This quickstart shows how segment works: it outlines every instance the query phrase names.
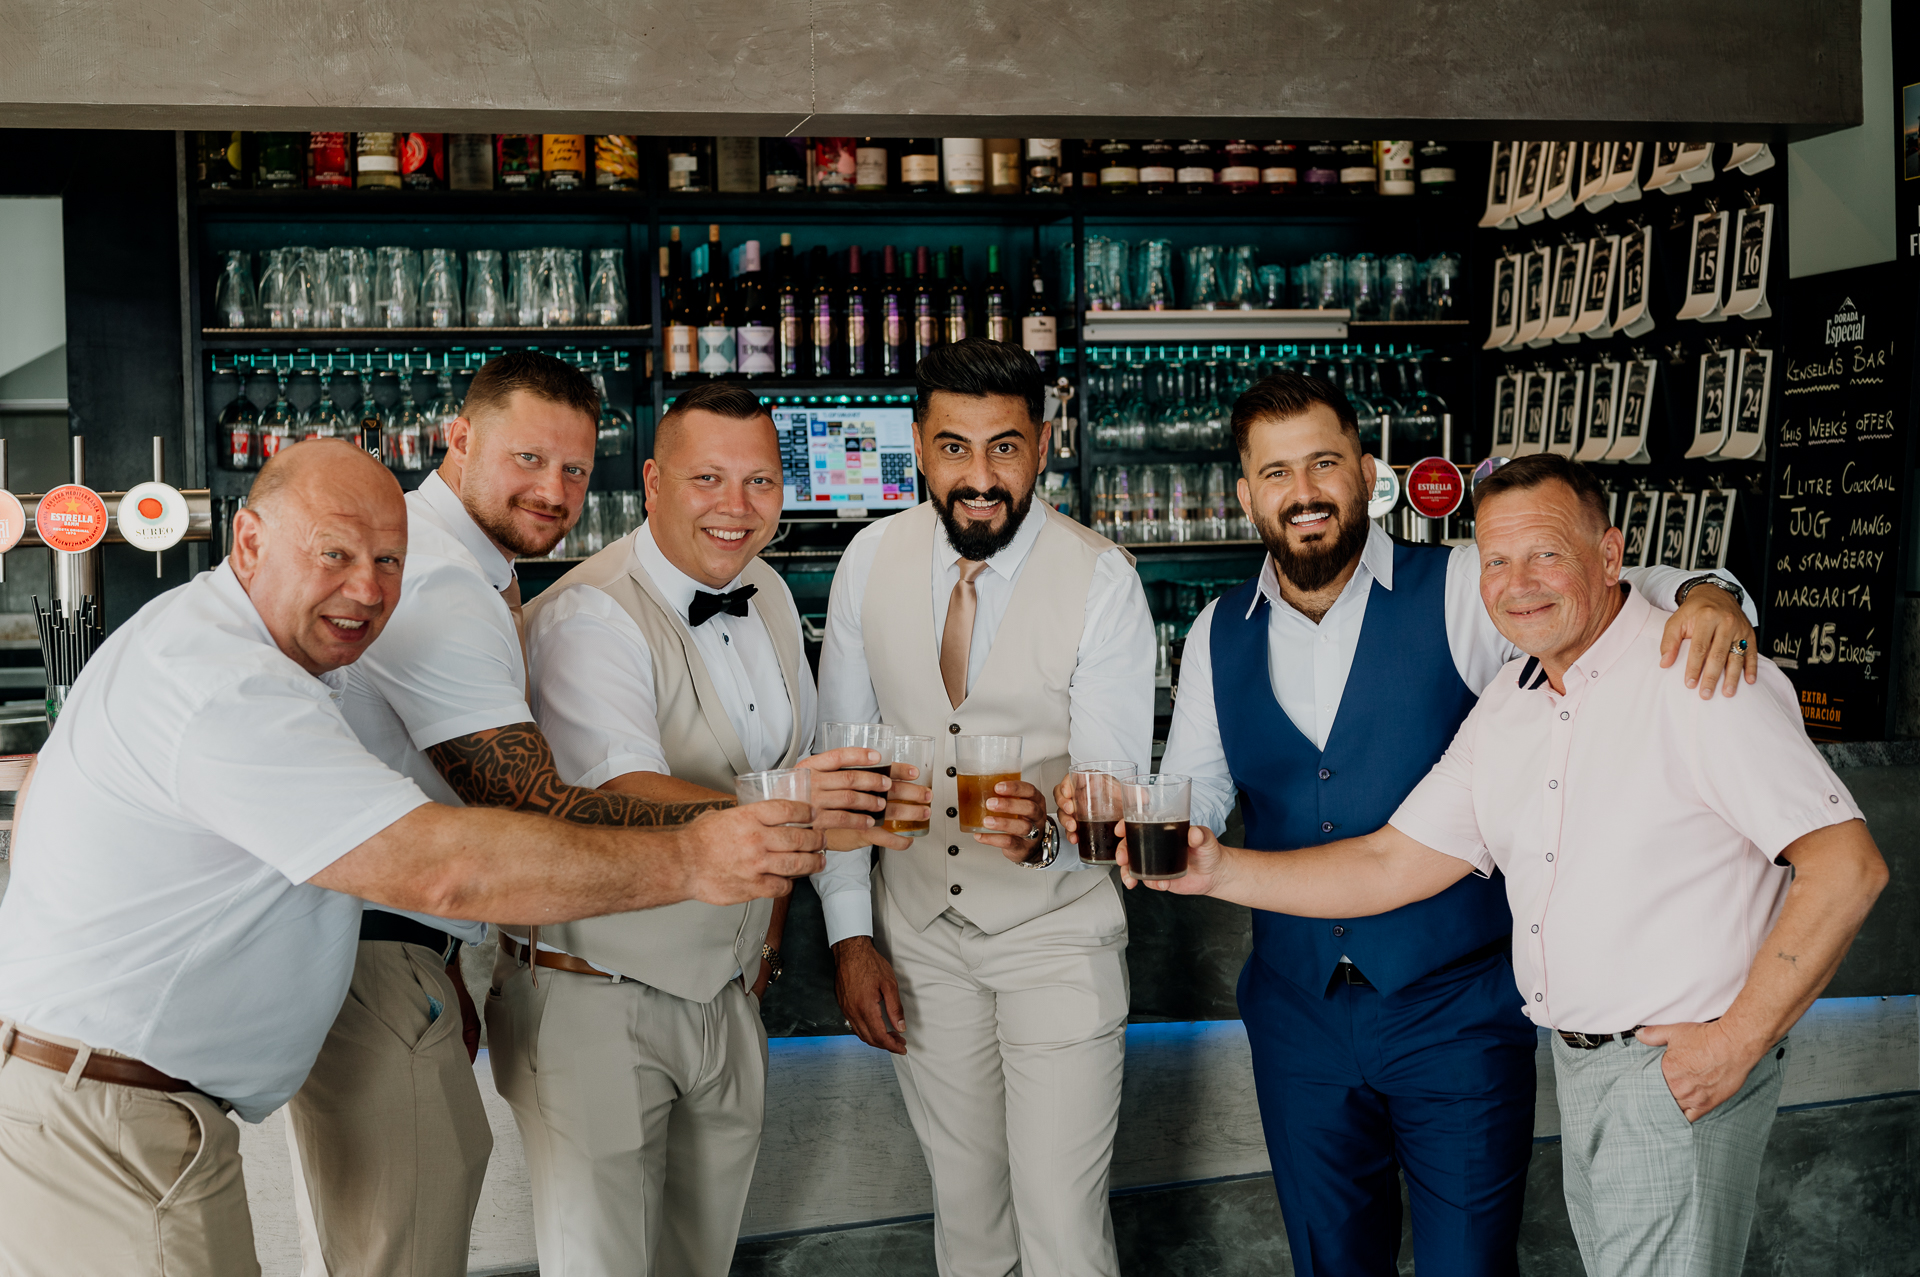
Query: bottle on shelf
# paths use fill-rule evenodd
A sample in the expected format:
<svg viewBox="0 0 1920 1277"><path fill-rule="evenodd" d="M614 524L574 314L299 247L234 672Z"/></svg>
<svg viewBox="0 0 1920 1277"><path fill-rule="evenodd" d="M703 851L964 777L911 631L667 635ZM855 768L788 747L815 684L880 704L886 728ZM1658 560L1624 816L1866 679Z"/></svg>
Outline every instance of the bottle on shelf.
<svg viewBox="0 0 1920 1277"><path fill-rule="evenodd" d="M699 291L699 321L697 355L698 371L711 377L725 376L737 370L737 352L726 257L721 245L719 225L709 225L709 242L704 246L705 272Z"/></svg>
<svg viewBox="0 0 1920 1277"><path fill-rule="evenodd" d="M624 411L613 406L608 395L604 374L597 369L588 374L598 396L600 407L595 453L597 458L621 457L631 452L634 442L634 429L631 417Z"/></svg>
<svg viewBox="0 0 1920 1277"><path fill-rule="evenodd" d="M947 193L955 195L974 195L984 193L988 187L985 163L985 140L977 138L944 138L942 142L942 155L944 174L944 187Z"/></svg>
<svg viewBox="0 0 1920 1277"><path fill-rule="evenodd" d="M409 190L430 190L445 189L447 182L445 145L445 135L438 133L405 133L398 135L400 160L400 175L403 188Z"/></svg>
<svg viewBox="0 0 1920 1277"><path fill-rule="evenodd" d="M1082 196L1090 196L1099 192L1100 175L1103 159L1100 140L1094 139L1085 139L1080 141L1072 157L1072 164L1068 170L1074 177L1073 185Z"/></svg>
<svg viewBox="0 0 1920 1277"><path fill-rule="evenodd" d="M1295 193L1298 186L1298 147L1294 142L1283 140L1268 140L1261 145L1262 157L1261 186L1270 195L1287 196Z"/></svg>
<svg viewBox="0 0 1920 1277"><path fill-rule="evenodd" d="M824 194L833 195L850 193L855 189L857 174L856 139L848 137L813 138L813 188Z"/></svg>
<svg viewBox="0 0 1920 1277"><path fill-rule="evenodd" d="M487 191L494 189L494 149L492 135L481 133L456 133L446 135L449 187L454 190Z"/></svg>
<svg viewBox="0 0 1920 1277"><path fill-rule="evenodd" d="M1007 138L990 138L985 140L987 163L987 193L994 195L1018 195L1022 192L1021 143L1019 139Z"/></svg>
<svg viewBox="0 0 1920 1277"><path fill-rule="evenodd" d="M541 158L540 135L510 134L495 135L496 151L495 173L500 189L520 191L537 189L540 181L540 166Z"/></svg>
<svg viewBox="0 0 1920 1277"><path fill-rule="evenodd" d="M355 173L355 186L359 189L387 189L396 190L401 188L398 135L391 132L361 132L354 134Z"/></svg>
<svg viewBox="0 0 1920 1277"><path fill-rule="evenodd" d="M692 376L697 370L697 326L689 318L689 286L674 257L679 243L679 226L671 227L672 243L659 248L659 267L661 298L661 315L665 352L665 374L670 377Z"/></svg>
<svg viewBox="0 0 1920 1277"><path fill-rule="evenodd" d="M843 340L841 334L842 306L828 250L824 245L815 245L809 256L809 273L806 309L812 358L808 373L817 379L845 375L847 370L842 366Z"/></svg>
<svg viewBox="0 0 1920 1277"><path fill-rule="evenodd" d="M923 245L915 249L911 282L912 290L912 331L909 357L913 367L928 354L939 341L941 332L939 283L934 276L928 248Z"/></svg>
<svg viewBox="0 0 1920 1277"><path fill-rule="evenodd" d="M802 376L805 366L806 322L804 288L799 276L790 233L783 233L774 259L775 320L777 328L777 368L782 377Z"/></svg>
<svg viewBox="0 0 1920 1277"><path fill-rule="evenodd" d="M776 372L774 305L762 268L760 242L748 239L734 251L733 319L735 326L737 371L748 376L770 376Z"/></svg>
<svg viewBox="0 0 1920 1277"><path fill-rule="evenodd" d="M1216 188L1217 167L1215 150L1212 143L1203 139L1189 139L1178 143L1176 178L1180 191L1188 195L1200 195L1212 193Z"/></svg>
<svg viewBox="0 0 1920 1277"><path fill-rule="evenodd" d="M295 413L288 401L286 377L281 376L278 380L275 402L261 412L256 430L261 464L271 459L284 447L290 445L295 439Z"/></svg>
<svg viewBox="0 0 1920 1277"><path fill-rule="evenodd" d="M1178 152L1173 141L1165 139L1154 139L1143 142L1138 149L1140 191L1145 194L1156 195L1167 194L1173 191L1177 177Z"/></svg>
<svg viewBox="0 0 1920 1277"><path fill-rule="evenodd" d="M587 139L585 134L542 134L542 169L545 189L569 192L587 187Z"/></svg>
<svg viewBox="0 0 1920 1277"><path fill-rule="evenodd" d="M331 372L324 380L322 396L309 412L303 438L345 438L349 435L350 407L354 379L351 373Z"/></svg>
<svg viewBox="0 0 1920 1277"><path fill-rule="evenodd" d="M1044 373L1051 371L1057 358L1058 343L1056 318L1047 301L1047 290L1040 259L1037 254L1030 263L1026 302L1021 321L1021 343Z"/></svg>
<svg viewBox="0 0 1920 1277"><path fill-rule="evenodd" d="M296 132L263 132L258 135L258 150L255 185L259 189L295 189L303 184L305 134Z"/></svg>
<svg viewBox="0 0 1920 1277"><path fill-rule="evenodd" d="M927 138L908 138L903 142L900 154L900 178L902 190L909 195L930 194L941 190L940 157L936 140Z"/></svg>
<svg viewBox="0 0 1920 1277"><path fill-rule="evenodd" d="M1341 185L1350 195L1370 195L1376 193L1379 177L1379 171L1374 156L1374 144L1368 141L1350 140L1341 144L1339 179Z"/></svg>
<svg viewBox="0 0 1920 1277"><path fill-rule="evenodd" d="M946 276L945 295L942 305L943 337L945 342L954 343L966 340L974 332L971 322L971 293L966 276L962 246L954 245L948 249L941 262L941 272Z"/></svg>
<svg viewBox="0 0 1920 1277"><path fill-rule="evenodd" d="M411 375L403 375L400 380L398 398L382 416L382 455L390 468L402 472L424 471L427 461L427 431L424 417L414 402Z"/></svg>
<svg viewBox="0 0 1920 1277"><path fill-rule="evenodd" d="M880 330L879 353L879 372L884 377L900 377L907 371L911 323L910 306L902 287L896 247L890 244L884 247L882 277L877 307L877 317Z"/></svg>
<svg viewBox="0 0 1920 1277"><path fill-rule="evenodd" d="M245 135L238 131L199 132L198 176L200 186L210 189L236 189L248 186L248 173L244 161Z"/></svg>
<svg viewBox="0 0 1920 1277"><path fill-rule="evenodd" d="M255 470L260 466L259 411L245 393L245 381L242 377L239 394L223 408L218 419L219 438L225 442L221 455L223 468L235 471Z"/></svg>
<svg viewBox="0 0 1920 1277"><path fill-rule="evenodd" d="M593 182L595 189L610 191L629 191L639 189L639 164L637 142L635 135L592 135Z"/></svg>
<svg viewBox="0 0 1920 1277"><path fill-rule="evenodd" d="M1448 144L1440 141L1427 141L1419 143L1417 163L1417 185L1421 194L1442 195L1450 193L1455 183L1455 172Z"/></svg>
<svg viewBox="0 0 1920 1277"><path fill-rule="evenodd" d="M889 184L890 154L883 139L861 138L855 146L855 172L854 189L858 192L879 193L887 190Z"/></svg>
<svg viewBox="0 0 1920 1277"><path fill-rule="evenodd" d="M807 187L805 158L796 145L796 139L781 137L765 139L762 154L762 168L764 188L767 192L781 194L797 194L805 191ZM800 144L804 146L805 140L799 139Z"/></svg>
<svg viewBox="0 0 1920 1277"><path fill-rule="evenodd" d="M1140 172L1132 144L1124 139L1107 139L1099 143L1100 166L1098 178L1100 193L1120 195L1131 194L1139 190Z"/></svg>
<svg viewBox="0 0 1920 1277"><path fill-rule="evenodd" d="M1414 141L1379 141L1375 143L1378 174L1378 193L1384 196L1410 196L1416 194Z"/></svg>
<svg viewBox="0 0 1920 1277"><path fill-rule="evenodd" d="M673 137L668 140L666 163L666 189L668 194L703 194L714 190L712 149L712 140L704 137Z"/></svg>
<svg viewBox="0 0 1920 1277"><path fill-rule="evenodd" d="M1063 194L1061 139L1027 138L1023 144L1025 188L1028 195L1049 196Z"/></svg>
<svg viewBox="0 0 1920 1277"><path fill-rule="evenodd" d="M763 189L761 173L761 143L758 137L717 137L711 140L714 155L715 189L722 193L737 194L757 194Z"/></svg>
<svg viewBox="0 0 1920 1277"><path fill-rule="evenodd" d="M425 411L427 430L427 460L429 469L437 469L444 459L448 449L447 432L452 422L463 414L462 404L454 396L452 378L450 371L443 370L437 374L435 398Z"/></svg>
<svg viewBox="0 0 1920 1277"><path fill-rule="evenodd" d="M1260 186L1262 156L1258 145L1249 139L1233 139L1226 142L1222 149L1222 165L1218 174L1218 182L1229 194L1245 194L1257 192Z"/></svg>
<svg viewBox="0 0 1920 1277"><path fill-rule="evenodd" d="M309 132L308 137L308 186L319 189L350 189L353 184L352 152L350 134L343 132Z"/></svg>
<svg viewBox="0 0 1920 1277"><path fill-rule="evenodd" d="M1343 191L1339 183L1341 156L1339 145L1327 139L1305 143L1305 171L1301 174L1306 192L1311 195L1339 194Z"/></svg>
<svg viewBox="0 0 1920 1277"><path fill-rule="evenodd" d="M866 377L870 374L869 348L869 323L870 291L860 248L856 245L849 248L840 331L842 343L841 361L844 375L856 378Z"/></svg>
<svg viewBox="0 0 1920 1277"><path fill-rule="evenodd" d="M989 245L987 275L981 298L980 312L983 335L991 340L1009 342L1013 340L1013 305L1009 287L1001 269L1001 253L998 245Z"/></svg>

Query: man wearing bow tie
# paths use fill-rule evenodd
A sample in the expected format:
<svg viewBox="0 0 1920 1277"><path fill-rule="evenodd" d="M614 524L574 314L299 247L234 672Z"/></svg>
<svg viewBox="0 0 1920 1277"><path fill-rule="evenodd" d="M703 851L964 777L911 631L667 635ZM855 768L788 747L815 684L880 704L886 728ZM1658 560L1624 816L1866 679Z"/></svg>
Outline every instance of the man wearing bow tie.
<svg viewBox="0 0 1920 1277"><path fill-rule="evenodd" d="M532 1180L540 1271L550 1277L658 1274L724 1277L730 1266L761 1137L767 1053L758 999L778 972L785 899L732 908L679 905L542 930L536 970L503 966L489 1020L497 1075L522 1131ZM777 531L783 493L779 443L770 415L751 391L714 382L683 394L661 419L644 475L648 521L570 572L527 608L532 707L567 782L669 804L726 800L738 774L797 766L812 769L812 800L833 847L911 844L873 828L887 777L843 769L891 761L863 748L809 756L817 699L793 598L779 575L756 557ZM925 789L896 781L894 801L925 801ZM895 814L924 819L922 805Z"/></svg>

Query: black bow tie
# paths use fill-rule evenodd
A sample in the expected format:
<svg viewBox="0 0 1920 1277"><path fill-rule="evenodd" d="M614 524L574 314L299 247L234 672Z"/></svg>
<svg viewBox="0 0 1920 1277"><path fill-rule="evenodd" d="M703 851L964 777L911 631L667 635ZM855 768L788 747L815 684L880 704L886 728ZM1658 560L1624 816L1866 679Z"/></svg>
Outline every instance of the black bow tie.
<svg viewBox="0 0 1920 1277"><path fill-rule="evenodd" d="M744 618L748 613L748 602L757 592L757 586L749 584L727 593L712 593L704 591L697 591L690 605L689 620L690 626L697 627L721 612Z"/></svg>

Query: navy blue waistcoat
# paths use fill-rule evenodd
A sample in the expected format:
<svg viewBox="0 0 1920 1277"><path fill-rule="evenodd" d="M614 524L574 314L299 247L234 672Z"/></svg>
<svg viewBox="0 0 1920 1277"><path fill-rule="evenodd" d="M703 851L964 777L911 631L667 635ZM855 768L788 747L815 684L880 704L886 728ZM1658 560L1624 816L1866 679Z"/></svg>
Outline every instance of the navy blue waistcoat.
<svg viewBox="0 0 1920 1277"><path fill-rule="evenodd" d="M1256 577L1220 598L1212 620L1213 688L1226 760L1238 792L1250 848L1282 851L1370 833L1380 828L1437 761L1478 698L1459 675L1446 638L1445 589L1449 551L1440 547L1395 545L1392 590L1373 582L1350 675L1324 752L1297 729L1273 696L1268 663L1269 614ZM1253 914L1254 951L1272 969L1316 994L1323 993L1344 953L1380 991L1391 994L1438 967L1511 934L1504 880L1497 873L1489 880L1470 875L1433 898L1360 920L1305 918L1257 910Z"/></svg>

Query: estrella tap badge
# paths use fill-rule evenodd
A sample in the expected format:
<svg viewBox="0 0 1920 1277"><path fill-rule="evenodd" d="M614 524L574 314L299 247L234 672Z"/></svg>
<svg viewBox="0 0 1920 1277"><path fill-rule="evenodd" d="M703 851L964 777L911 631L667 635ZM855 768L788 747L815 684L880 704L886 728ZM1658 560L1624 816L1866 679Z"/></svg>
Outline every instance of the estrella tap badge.
<svg viewBox="0 0 1920 1277"><path fill-rule="evenodd" d="M165 483L151 481L139 484L128 490L118 504L116 519L126 542L142 550L161 551L180 543L188 529L189 513L186 499L182 493Z"/></svg>
<svg viewBox="0 0 1920 1277"><path fill-rule="evenodd" d="M18 499L9 492L0 489L0 555L12 549L19 543L24 533L27 521L24 509Z"/></svg>
<svg viewBox="0 0 1920 1277"><path fill-rule="evenodd" d="M35 511L35 527L42 541L49 547L63 552L76 553L93 549L105 538L108 525L107 511L103 500L96 492L80 484L67 484L52 489L43 496Z"/></svg>
<svg viewBox="0 0 1920 1277"><path fill-rule="evenodd" d="M1465 495L1465 486L1456 464L1440 457L1427 457L1412 464L1406 482L1406 494L1409 505L1419 514L1429 518L1443 518L1452 514L1458 509Z"/></svg>

